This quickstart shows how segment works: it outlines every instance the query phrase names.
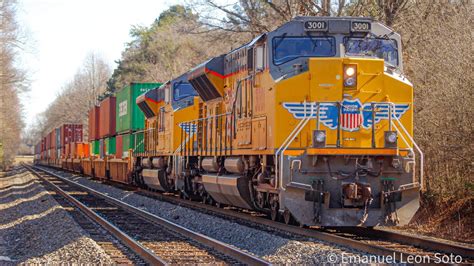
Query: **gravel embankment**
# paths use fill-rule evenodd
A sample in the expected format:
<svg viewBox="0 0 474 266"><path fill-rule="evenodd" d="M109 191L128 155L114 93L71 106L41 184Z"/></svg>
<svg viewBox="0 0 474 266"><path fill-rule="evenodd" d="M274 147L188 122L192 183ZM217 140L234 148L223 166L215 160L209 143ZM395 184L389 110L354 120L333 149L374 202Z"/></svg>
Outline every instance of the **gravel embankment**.
<svg viewBox="0 0 474 266"><path fill-rule="evenodd" d="M63 176L115 198L181 225L185 227L234 246L247 251L273 263L280 264L311 264L328 262L333 263L337 261L341 263L341 256L358 256L365 255L349 249L312 239L292 238L288 238L253 228L217 217L206 214L184 207L146 197L129 191L125 191L84 177L67 173L55 171Z"/></svg>
<svg viewBox="0 0 474 266"><path fill-rule="evenodd" d="M12 174L3 176L0 180L0 265L11 264L59 264L67 262L69 264L112 264L113 262L95 242L91 240L88 236L60 205L54 200L40 184L39 180L27 172L16 169Z"/></svg>

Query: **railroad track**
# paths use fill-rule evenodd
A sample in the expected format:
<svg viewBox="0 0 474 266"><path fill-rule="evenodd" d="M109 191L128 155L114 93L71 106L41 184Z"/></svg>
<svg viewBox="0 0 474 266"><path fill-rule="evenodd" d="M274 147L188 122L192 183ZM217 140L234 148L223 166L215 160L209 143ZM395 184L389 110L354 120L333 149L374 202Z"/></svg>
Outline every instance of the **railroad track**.
<svg viewBox="0 0 474 266"><path fill-rule="evenodd" d="M190 230L103 194L62 177L45 169L23 165L29 170L46 182L60 194L108 231L142 259L146 263L154 265L179 264L195 264L200 263L225 265L232 264L269 265L269 263L257 257L244 252L234 247Z"/></svg>
<svg viewBox="0 0 474 266"><path fill-rule="evenodd" d="M97 243L113 261L116 265L142 265L146 264L144 260L135 254L133 251L122 244L100 225L96 223L72 203L60 194L56 192L52 186L44 180L40 179L41 184L56 201L73 219L83 230L87 232L91 239Z"/></svg>
<svg viewBox="0 0 474 266"><path fill-rule="evenodd" d="M165 193L158 193L142 189L132 188L142 195L186 207L226 219L231 219L238 223L272 232L278 232L285 235L299 236L311 238L335 244L378 256L389 257L398 262L406 262L411 259L423 259L423 263L430 263L439 262L447 264L462 261L461 263L474 263L474 249L464 246L438 242L428 239L383 230L358 227L352 228L327 228L323 229L315 228L303 228L276 222L270 220L257 213L245 211L241 211L236 208L228 208L224 209L213 206L178 198L174 195L169 195ZM128 186L118 185L124 188L131 189ZM450 259L444 261L441 259Z"/></svg>
<svg viewBox="0 0 474 266"><path fill-rule="evenodd" d="M425 263L439 262L438 258L444 258L449 257L454 260L456 255L464 263L474 264L474 249L464 246L438 242L420 237L411 236L399 233L377 229L360 227L338 228L307 228L275 222L259 214L246 211L242 211L236 208L230 208L226 209L182 199L172 196L140 189L140 193L144 195L166 201L203 212L218 216L225 219L232 219L239 223L253 227L259 224L263 230L266 226L271 229L268 231L277 231L294 236L298 236L307 237L351 248L363 252L378 256L391 257L398 262L407 262L408 259L421 257Z"/></svg>
<svg viewBox="0 0 474 266"><path fill-rule="evenodd" d="M263 230L267 226L271 232L275 231L294 236L298 236L307 237L351 248L363 252L378 256L391 257L398 262L406 262L410 259L424 259L424 263L440 262L439 259L445 259L449 257L451 263L455 259L462 260L462 263L474 264L474 249L464 246L438 242L428 239L378 229L357 227L343 228L306 228L275 222L258 214L245 211L243 212L236 208L232 208L224 209L163 194L144 190L140 190L140 194L166 201L203 212L218 216L225 219L232 219L238 223L254 227L259 224Z"/></svg>

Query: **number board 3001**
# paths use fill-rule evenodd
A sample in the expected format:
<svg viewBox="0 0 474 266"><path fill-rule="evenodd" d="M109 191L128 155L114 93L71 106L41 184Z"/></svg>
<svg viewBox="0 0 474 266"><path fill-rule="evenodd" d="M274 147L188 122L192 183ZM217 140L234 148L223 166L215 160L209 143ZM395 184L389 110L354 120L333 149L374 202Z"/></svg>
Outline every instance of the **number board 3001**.
<svg viewBox="0 0 474 266"><path fill-rule="evenodd" d="M305 21L304 25L304 29L307 31L327 31L328 27L328 25L326 21Z"/></svg>
<svg viewBox="0 0 474 266"><path fill-rule="evenodd" d="M351 31L354 32L368 32L371 30L371 26L370 22L353 21L351 24Z"/></svg>

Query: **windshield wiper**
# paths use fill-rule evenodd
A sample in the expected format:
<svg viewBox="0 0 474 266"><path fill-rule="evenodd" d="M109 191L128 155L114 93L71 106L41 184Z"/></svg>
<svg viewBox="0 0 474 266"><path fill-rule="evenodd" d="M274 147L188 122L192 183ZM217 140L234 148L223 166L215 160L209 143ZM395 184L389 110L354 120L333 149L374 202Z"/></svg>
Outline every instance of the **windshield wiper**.
<svg viewBox="0 0 474 266"><path fill-rule="evenodd" d="M281 37L277 37L281 39L275 43L274 49L275 51L278 47L286 37L287 33L284 33Z"/></svg>

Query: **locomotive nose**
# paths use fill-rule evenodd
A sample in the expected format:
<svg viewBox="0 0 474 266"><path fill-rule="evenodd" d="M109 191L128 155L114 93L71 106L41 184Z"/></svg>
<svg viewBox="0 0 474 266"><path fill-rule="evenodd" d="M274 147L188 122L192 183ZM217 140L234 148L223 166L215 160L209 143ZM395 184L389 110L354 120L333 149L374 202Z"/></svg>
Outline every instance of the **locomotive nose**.
<svg viewBox="0 0 474 266"><path fill-rule="evenodd" d="M382 77L384 73L384 63L383 59L369 58L356 58L346 57L344 58L311 58L308 63L309 67L311 83L311 96L316 100L324 100L331 101L340 100L350 95L355 97L354 92L368 92L377 93L381 92L383 85Z"/></svg>

